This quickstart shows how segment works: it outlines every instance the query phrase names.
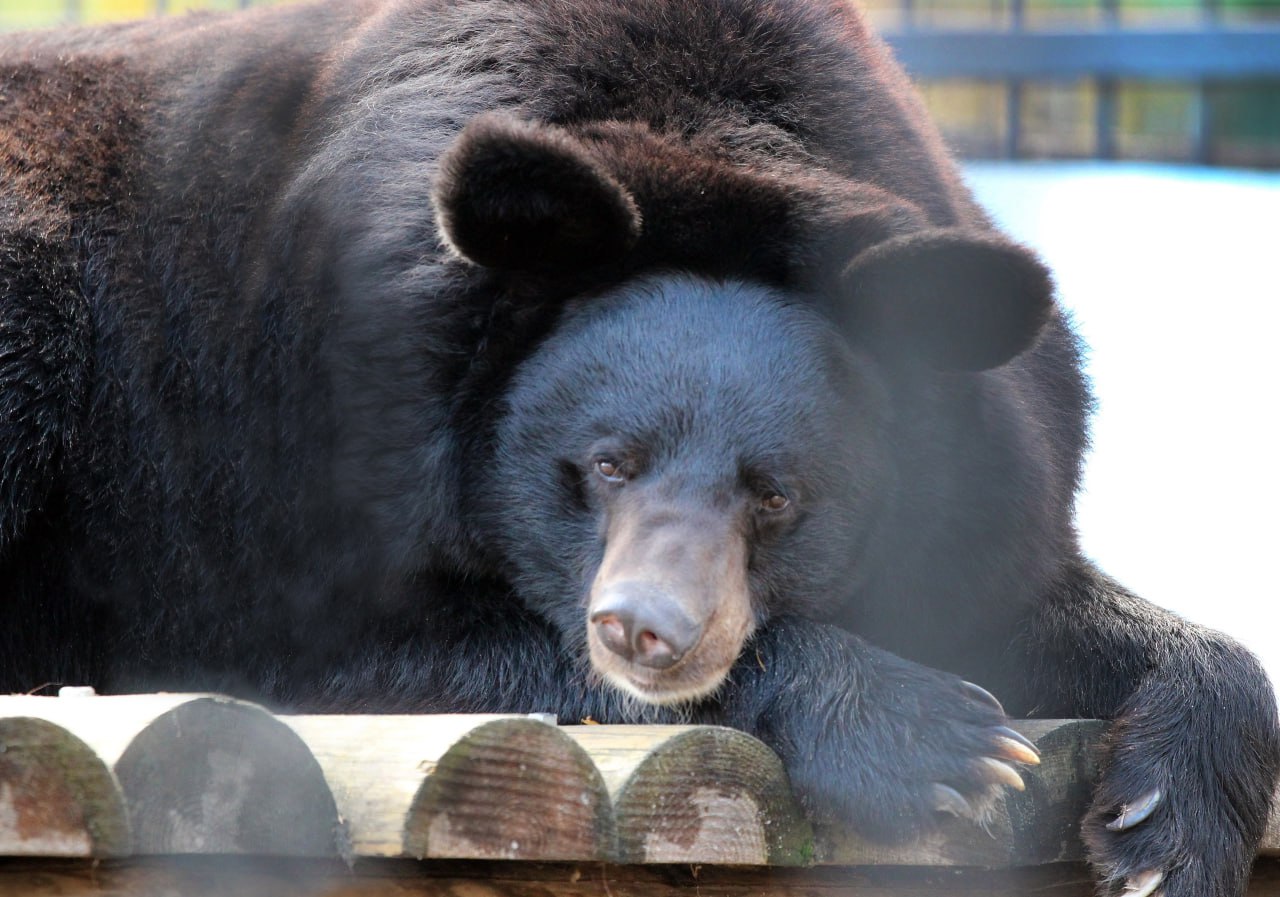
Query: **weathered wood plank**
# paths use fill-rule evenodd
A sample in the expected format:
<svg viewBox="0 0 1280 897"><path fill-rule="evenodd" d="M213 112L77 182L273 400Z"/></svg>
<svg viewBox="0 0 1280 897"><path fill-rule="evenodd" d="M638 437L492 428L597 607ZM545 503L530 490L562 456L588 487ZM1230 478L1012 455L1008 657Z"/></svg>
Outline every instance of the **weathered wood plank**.
<svg viewBox="0 0 1280 897"><path fill-rule="evenodd" d="M294 732L259 706L209 694L74 697L0 697L0 718L25 717L45 720L77 736L116 777L128 813L134 854L260 854L314 856L336 856L337 810L318 763Z"/></svg>
<svg viewBox="0 0 1280 897"><path fill-rule="evenodd" d="M369 897L1005 897L1094 897L1095 887L1087 868L1081 863L1058 863L1023 869L991 870L968 868L826 867L804 869L683 865L544 864L536 863L389 860L357 862L353 868L332 861L192 856L104 861L0 860L0 897ZM1256 862L1248 894L1252 897L1280 897L1280 860L1264 858Z"/></svg>
<svg viewBox="0 0 1280 897"><path fill-rule="evenodd" d="M574 726L564 730L582 746L600 768L612 796L618 835L618 860L631 863L693 863L798 865L813 861L813 834L790 790L786 774L778 758L761 742L739 731L717 727L667 726Z"/></svg>
<svg viewBox="0 0 1280 897"><path fill-rule="evenodd" d="M386 861L357 863L354 869L318 861L271 861L242 857L190 857L167 860L106 861L96 866L63 862L0 862L0 897L313 897L637 897L956 897L1092 897L1094 891L1086 869L1075 865L1041 867L1025 870L918 870L887 867L797 869L738 867L585 864L481 863Z"/></svg>
<svg viewBox="0 0 1280 897"><path fill-rule="evenodd" d="M603 859L612 855L615 839L606 786L590 757L557 727L528 717L466 716L282 716L313 750L330 782L345 824L352 854L357 856L501 859Z"/></svg>
<svg viewBox="0 0 1280 897"><path fill-rule="evenodd" d="M1025 721L1015 724L1039 745L1044 762L1023 772L1026 792L1006 792L983 824L951 819L923 843L894 847L872 844L847 831L811 830L796 805L780 763L761 743L739 732L711 727L554 726L524 717L373 716L273 717L257 706L214 696L152 695L74 698L0 697L0 855L108 857L132 853L616 861L631 863L880 866L1020 868L1082 859L1078 826L1095 781L1106 724L1094 721ZM1275 814L1261 853L1280 854L1280 815Z"/></svg>
<svg viewBox="0 0 1280 897"><path fill-rule="evenodd" d="M103 857L126 855L132 850L129 822L122 791L109 767L89 745L64 728L46 720L29 717L0 717L0 855Z"/></svg>

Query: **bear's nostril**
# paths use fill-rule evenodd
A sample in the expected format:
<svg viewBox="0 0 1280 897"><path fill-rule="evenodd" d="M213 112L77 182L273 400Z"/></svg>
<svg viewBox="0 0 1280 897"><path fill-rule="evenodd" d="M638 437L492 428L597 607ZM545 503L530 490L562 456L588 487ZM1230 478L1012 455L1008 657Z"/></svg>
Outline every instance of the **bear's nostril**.
<svg viewBox="0 0 1280 897"><path fill-rule="evenodd" d="M635 647L636 651L635 662L652 668L661 669L667 668L677 663L682 655L678 652L668 643L651 631L645 630L637 635Z"/></svg>
<svg viewBox="0 0 1280 897"><path fill-rule="evenodd" d="M612 652L619 655L628 660L632 659L633 652L627 626L623 620L615 614L604 614L593 617L592 621L596 627L598 635L602 643Z"/></svg>

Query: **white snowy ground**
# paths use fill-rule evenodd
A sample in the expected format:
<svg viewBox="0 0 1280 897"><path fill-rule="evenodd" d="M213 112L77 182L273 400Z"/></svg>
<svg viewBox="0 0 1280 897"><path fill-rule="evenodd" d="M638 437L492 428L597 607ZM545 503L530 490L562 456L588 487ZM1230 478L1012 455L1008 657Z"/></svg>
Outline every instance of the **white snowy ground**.
<svg viewBox="0 0 1280 897"><path fill-rule="evenodd" d="M1263 658L1274 683L1280 683L1280 207L1280 174L1124 164L976 163L966 167L971 187L1009 233L1040 251L1055 272L1061 299L1071 309L1090 350L1088 369L1100 402L1078 519L1085 551L1110 573L1142 596L1239 639Z"/></svg>

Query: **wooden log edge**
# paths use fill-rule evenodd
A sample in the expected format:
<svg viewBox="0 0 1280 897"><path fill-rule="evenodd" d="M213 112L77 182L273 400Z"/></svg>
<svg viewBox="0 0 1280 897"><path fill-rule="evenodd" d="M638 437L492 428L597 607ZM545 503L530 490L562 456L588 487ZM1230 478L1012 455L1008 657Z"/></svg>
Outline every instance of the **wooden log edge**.
<svg viewBox="0 0 1280 897"><path fill-rule="evenodd" d="M293 730L258 705L216 696L201 696L183 702L156 717L133 737L114 767L129 809L137 854L266 854L280 856L339 856L339 820L334 798L316 758Z"/></svg>
<svg viewBox="0 0 1280 897"><path fill-rule="evenodd" d="M618 832L618 859L624 862L803 865L814 860L813 833L792 793L780 759L760 741L738 730L708 726L584 726L565 729L608 771Z"/></svg>
<svg viewBox="0 0 1280 897"><path fill-rule="evenodd" d="M405 827L405 849L410 856L489 859L607 859L613 855L616 841L611 804L602 776L587 752L555 726L531 718L507 718L485 723L462 735L437 761L414 798Z"/></svg>
<svg viewBox="0 0 1280 897"><path fill-rule="evenodd" d="M32 717L0 717L0 855L84 857L126 856L133 851L128 815L121 788L110 769L87 743L55 723Z"/></svg>

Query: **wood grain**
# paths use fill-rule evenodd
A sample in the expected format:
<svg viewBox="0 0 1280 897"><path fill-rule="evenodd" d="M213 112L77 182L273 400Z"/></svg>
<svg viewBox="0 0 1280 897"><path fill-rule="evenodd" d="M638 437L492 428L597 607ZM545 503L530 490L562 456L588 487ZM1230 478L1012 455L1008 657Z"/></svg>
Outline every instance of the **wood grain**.
<svg viewBox="0 0 1280 897"><path fill-rule="evenodd" d="M353 868L334 861L192 856L104 861L22 860L0 861L0 897L369 897L736 897L1094 897L1096 889L1087 867L1079 863L1057 863L1022 869L859 867L776 868L693 865L619 865L599 863L562 863L380 860L357 862ZM1255 865L1248 893L1251 897L1280 897L1280 859L1262 858Z"/></svg>
<svg viewBox="0 0 1280 897"><path fill-rule="evenodd" d="M60 698L46 697L0 697L0 719L25 716L57 726L83 743L89 753L71 754L77 765L62 770L67 789L99 763L111 771L128 816L133 854L267 854L285 856L337 856L338 817L332 794L314 757L293 731L257 705L212 695L143 695ZM93 815L88 804L81 811Z"/></svg>
<svg viewBox="0 0 1280 897"><path fill-rule="evenodd" d="M522 716L273 716L255 705L210 695L148 695L119 697L0 697L0 857L41 857L206 854L230 858L251 855L357 859L429 858L457 860L610 861L633 865L761 866L910 867L943 875L967 867L1017 870L1082 860L1078 826L1095 783L1107 725L1094 720L1024 721L1015 724L1041 748L1042 764L1022 771L1027 790L1002 794L983 823L944 818L935 833L915 844L894 847L871 843L844 829L811 829L797 805L780 762L761 742L733 729L681 726L557 726ZM1280 826L1271 827L1261 854L1280 853Z"/></svg>
<svg viewBox="0 0 1280 897"><path fill-rule="evenodd" d="M120 788L108 765L83 741L65 729L41 718L16 716L0 718L0 855L102 857L126 855L132 851L128 814Z"/></svg>
<svg viewBox="0 0 1280 897"><path fill-rule="evenodd" d="M564 729L587 751L600 768L613 800L619 843L617 858L630 863L718 863L800 865L814 859L813 834L790 790L786 774L778 758L758 740L736 730L705 726L578 726Z"/></svg>
<svg viewBox="0 0 1280 897"><path fill-rule="evenodd" d="M591 758L558 728L533 718L514 716L443 716L303 716L283 718L313 750L332 786L345 825L352 855L383 857L439 857L493 859L602 859L612 854L615 840L607 790Z"/></svg>

